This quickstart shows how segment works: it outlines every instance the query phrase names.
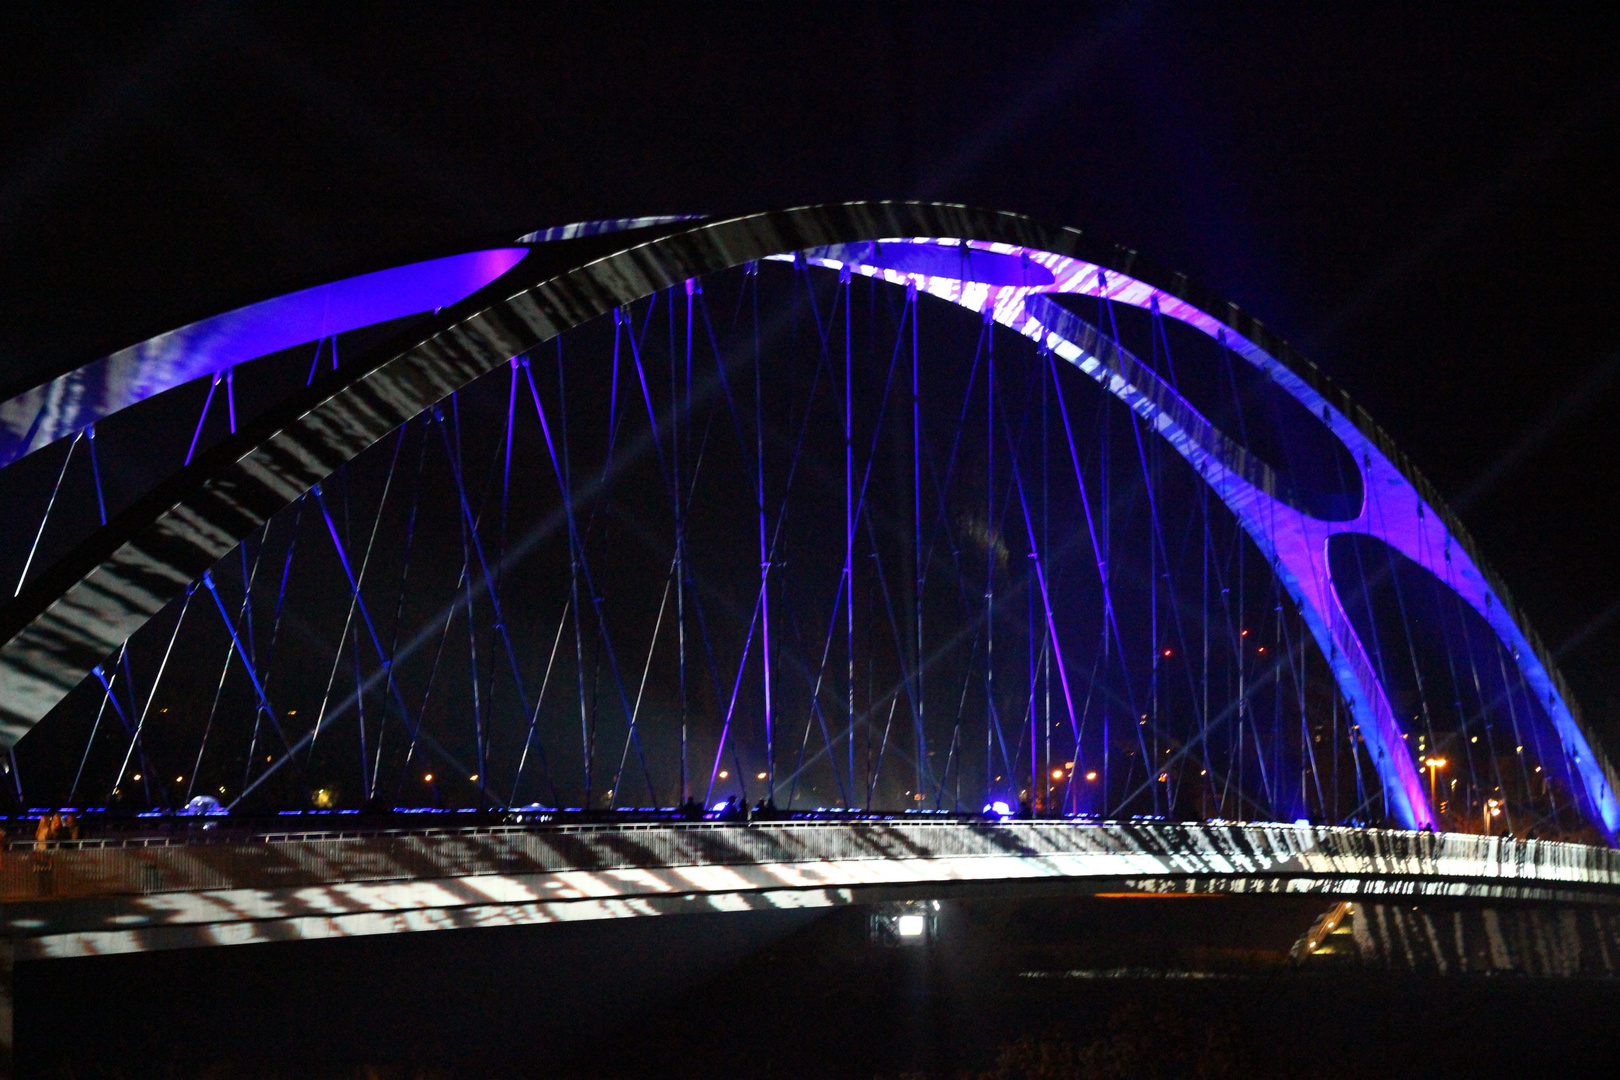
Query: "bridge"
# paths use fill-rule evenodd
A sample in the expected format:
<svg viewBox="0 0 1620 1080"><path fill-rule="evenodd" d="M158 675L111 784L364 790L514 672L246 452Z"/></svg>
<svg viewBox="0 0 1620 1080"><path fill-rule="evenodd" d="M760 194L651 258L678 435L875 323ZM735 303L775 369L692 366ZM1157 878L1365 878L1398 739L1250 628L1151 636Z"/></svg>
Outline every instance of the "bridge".
<svg viewBox="0 0 1620 1080"><path fill-rule="evenodd" d="M1315 953L1364 901L1445 897L1587 911L1605 943L1616 882L1617 778L1545 647L1456 516L1371 417L1254 317L1129 249L1006 213L926 203L858 203L715 219L645 218L547 228L506 244L360 272L207 318L66 370L0 400L0 582L0 777L12 849L0 857L0 921L10 963L174 948L704 911L904 903L963 895L1321 893L1325 912L1299 947Z"/></svg>
<svg viewBox="0 0 1620 1080"><path fill-rule="evenodd" d="M1608 908L1620 902L1620 855L1607 848L1491 837L1318 827L1144 822L904 823L877 821L479 828L269 836L207 842L109 843L6 856L0 886L15 960L44 960L163 949L690 913L835 906L967 894L1288 893L1368 900L1434 897L1571 903Z"/></svg>

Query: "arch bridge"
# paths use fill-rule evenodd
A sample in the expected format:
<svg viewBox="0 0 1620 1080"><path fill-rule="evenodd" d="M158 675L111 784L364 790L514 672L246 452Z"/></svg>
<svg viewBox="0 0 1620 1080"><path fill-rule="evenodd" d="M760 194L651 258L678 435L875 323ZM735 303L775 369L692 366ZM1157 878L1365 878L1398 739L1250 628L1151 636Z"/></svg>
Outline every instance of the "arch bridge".
<svg viewBox="0 0 1620 1080"><path fill-rule="evenodd" d="M565 909L658 913L710 894L786 903L847 903L859 890L997 879L1216 881L1335 891L1515 889L1525 899L1612 888L1616 778L1546 650L1455 515L1370 416L1257 319L1126 248L1007 213L931 203L875 202L805 207L726 219L660 217L580 224L318 284L212 316L0 394L0 490L11 527L0 543L0 725L13 832L40 830L39 849L5 855L7 928L25 957L329 933L561 917ZM234 845L156 842L184 813L237 832ZM297 809L304 840L239 822ZM460 809L510 824L464 835L439 816ZM90 840L34 823L62 806L79 815ZM689 823L752 806L754 827ZM711 887L675 867L724 866ZM607 881L622 868L647 887L634 895ZM407 850L431 853L418 873L393 865ZM641 864L602 854L645 846ZM359 885L374 863L392 885Z"/></svg>

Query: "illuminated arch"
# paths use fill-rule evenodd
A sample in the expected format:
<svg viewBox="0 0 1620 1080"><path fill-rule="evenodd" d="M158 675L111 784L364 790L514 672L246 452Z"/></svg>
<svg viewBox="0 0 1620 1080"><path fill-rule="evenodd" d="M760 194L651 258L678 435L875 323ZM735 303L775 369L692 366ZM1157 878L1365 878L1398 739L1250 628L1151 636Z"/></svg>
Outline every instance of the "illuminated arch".
<svg viewBox="0 0 1620 1080"><path fill-rule="evenodd" d="M0 462L13 460L148 395L266 351L400 315L439 309L405 335L375 348L284 400L177 471L34 579L0 611L0 740L13 745L114 649L266 520L400 424L512 357L589 320L671 285L753 260L787 257L887 279L986 314L1080 368L1150 424L1196 468L1274 565L1329 662L1375 759L1392 815L1412 829L1436 823L1386 693L1330 578L1327 541L1341 532L1373 534L1442 579L1490 625L1543 705L1605 834L1613 841L1620 829L1613 772L1583 727L1548 653L1435 492L1371 419L1311 365L1247 314L1125 249L1010 214L924 203L857 203L803 208L718 221L660 218L568 227L531 234L516 245L403 267L296 293L185 328L79 369L0 405ZM1319 419L1355 460L1363 496L1355 514L1329 521L1280 498L1274 476L1131 354L1043 294L1094 295L1159 312L1223 342Z"/></svg>

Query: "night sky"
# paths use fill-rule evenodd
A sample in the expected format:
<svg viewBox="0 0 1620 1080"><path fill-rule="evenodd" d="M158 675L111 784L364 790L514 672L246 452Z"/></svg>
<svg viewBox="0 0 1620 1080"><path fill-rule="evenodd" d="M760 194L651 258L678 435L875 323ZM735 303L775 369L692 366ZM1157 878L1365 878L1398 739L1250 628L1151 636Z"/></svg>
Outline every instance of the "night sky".
<svg viewBox="0 0 1620 1080"><path fill-rule="evenodd" d="M568 221L639 214L750 211L833 199L913 197L980 204L1088 229L1201 279L1277 328L1364 404L1450 499L1553 649L1612 750L1620 746L1620 573L1609 537L1620 503L1613 434L1620 391L1620 333L1606 315L1620 305L1620 33L1592 8L1338 7L1330 17L1281 6L1024 5L792 5L449 9L353 5L296 12L243 6L8 6L0 18L0 387L7 389L193 319L296 286Z"/></svg>

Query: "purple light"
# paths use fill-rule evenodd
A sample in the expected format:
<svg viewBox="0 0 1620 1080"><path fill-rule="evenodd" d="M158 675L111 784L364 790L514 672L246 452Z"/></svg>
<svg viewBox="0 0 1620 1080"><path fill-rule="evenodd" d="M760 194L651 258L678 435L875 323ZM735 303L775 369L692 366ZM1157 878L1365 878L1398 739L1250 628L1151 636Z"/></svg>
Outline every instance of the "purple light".
<svg viewBox="0 0 1620 1080"><path fill-rule="evenodd" d="M528 248L514 247L477 251L396 267L314 287L253 304L173 330L103 358L0 404L0 467L63 437L71 436L112 413L187 382L287 348L408 315L434 311L457 302L508 272L527 255Z"/></svg>
<svg viewBox="0 0 1620 1080"><path fill-rule="evenodd" d="M1403 730L1363 643L1349 621L1327 569L1327 539L1341 531L1375 536L1435 574L1486 620L1514 658L1528 686L1541 701L1611 840L1620 835L1620 801L1555 682L1511 612L1493 594L1485 575L1452 536L1442 515L1427 506L1399 467L1332 402L1278 360L1210 314L1147 283L1074 258L1012 245L936 237L916 237L807 249L799 255L811 264L878 277L987 314L1012 330L1039 341L1119 397L1195 466L1272 561L1331 667L1372 754L1395 816L1411 829L1434 825L1433 811L1402 738ZM1358 515L1347 520L1324 520L1285 505L1229 466L1225 436L1150 370L1132 360L1117 371L1057 331L1058 325L1078 321L1038 293L1099 296L1145 309L1156 305L1162 313L1221 341L1321 419L1360 466L1363 501Z"/></svg>
<svg viewBox="0 0 1620 1080"><path fill-rule="evenodd" d="M1050 269L1022 255L991 250L982 245L972 246L958 243L900 240L857 243L814 249L805 253L807 258L849 263L903 275L914 275L1000 287L1040 288L1054 285L1055 277Z"/></svg>

